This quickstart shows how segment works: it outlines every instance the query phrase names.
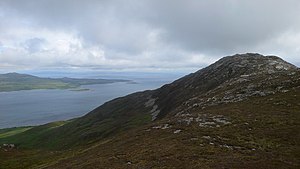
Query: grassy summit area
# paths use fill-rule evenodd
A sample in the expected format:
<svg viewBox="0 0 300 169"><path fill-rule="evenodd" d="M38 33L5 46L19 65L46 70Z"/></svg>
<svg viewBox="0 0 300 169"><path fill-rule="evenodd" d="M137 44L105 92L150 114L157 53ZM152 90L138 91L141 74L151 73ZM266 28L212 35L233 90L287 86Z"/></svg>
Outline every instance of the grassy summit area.
<svg viewBox="0 0 300 169"><path fill-rule="evenodd" d="M104 84L118 82L128 82L128 80L114 79L88 79L64 78L43 78L35 76L24 74L12 73L9 73L5 74L0 74L0 92L16 91L23 90L44 89L63 89L74 88L78 87L82 85L100 84Z"/></svg>

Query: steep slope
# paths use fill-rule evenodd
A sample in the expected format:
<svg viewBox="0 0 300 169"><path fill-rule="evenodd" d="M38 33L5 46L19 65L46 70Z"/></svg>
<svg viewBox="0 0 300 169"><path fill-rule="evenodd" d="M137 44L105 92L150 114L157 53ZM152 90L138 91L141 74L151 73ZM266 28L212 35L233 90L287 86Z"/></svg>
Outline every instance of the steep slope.
<svg viewBox="0 0 300 169"><path fill-rule="evenodd" d="M229 56L221 59L215 63L207 67L180 79L171 84L163 86L163 87L157 90L153 97L157 97L159 106L161 111L160 116L164 116L165 114L170 113L181 104L185 101L195 97L199 98L202 97L206 97L209 95L215 96L215 93L225 94L224 91L229 92L234 88L238 90L243 90L251 84L253 89L256 85L259 89L262 85L265 89L268 86L280 86L279 79L287 75L292 75L294 71L298 72L298 69L294 66L275 56L267 56L267 57L257 54L248 53L248 54ZM249 92L254 91L254 89L249 90ZM274 91L274 88L269 90ZM220 90L224 88L223 92Z"/></svg>
<svg viewBox="0 0 300 169"><path fill-rule="evenodd" d="M58 149L65 149L79 145L84 145L96 141L124 130L145 124L151 121L151 115L148 113L149 109L143 105L147 100L150 91L143 92L132 94L125 97L118 98L108 102L97 108L81 118L71 120L58 125L51 123L35 127L24 132L10 137L0 139L0 143L13 143L23 148L29 148Z"/></svg>
<svg viewBox="0 0 300 169"><path fill-rule="evenodd" d="M4 141L16 144L21 147L49 148L53 149L62 148L74 148L75 153L65 155L64 159L55 164L45 163L42 167L56 168L196 168L299 168L299 146L300 138L299 134L300 106L300 70L296 67L275 56L264 56L252 53L225 57L210 66L175 81L156 90L136 93L110 101L94 110L85 116L71 121L61 126L49 127L41 126L30 129L20 134L8 137Z"/></svg>
<svg viewBox="0 0 300 169"><path fill-rule="evenodd" d="M299 104L299 97L292 97L293 93L299 95L299 91L292 93L279 93L263 99L251 99L246 102L240 102L217 106L211 108L206 110L196 110L175 119L162 120L147 126L142 127L102 141L89 148L84 149L77 154L52 165L47 168L153 168L259 168L263 169L270 168L299 168ZM195 114L195 120L191 120Z"/></svg>
<svg viewBox="0 0 300 169"><path fill-rule="evenodd" d="M144 107L148 106L152 107L152 119L158 118L155 122L120 134L110 139L103 141L75 156L53 165L48 168L61 168L67 165L71 168L122 168L126 167L135 168L252 168L299 168L299 144L300 138L299 134L300 106L300 72L298 68L277 57L254 54L245 54L225 57L212 65L197 72L189 75L150 93L143 97L149 97Z"/></svg>

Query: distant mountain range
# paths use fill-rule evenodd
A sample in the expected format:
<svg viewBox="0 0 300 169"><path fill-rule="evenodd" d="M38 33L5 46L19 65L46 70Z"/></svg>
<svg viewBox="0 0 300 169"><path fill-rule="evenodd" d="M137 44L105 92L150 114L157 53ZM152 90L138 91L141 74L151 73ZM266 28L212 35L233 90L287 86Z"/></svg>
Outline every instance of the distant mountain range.
<svg viewBox="0 0 300 169"><path fill-rule="evenodd" d="M101 84L120 82L130 82L129 80L115 79L82 79L63 77L65 78L43 78L35 76L25 74L13 73L9 73L5 74L0 74L0 92L7 91L29 90L38 89L63 89L74 88L78 87L82 85Z"/></svg>
<svg viewBox="0 0 300 169"><path fill-rule="evenodd" d="M0 143L11 144L17 147L12 148L6 145L0 152L0 166L7 166L7 168L129 168L254 168L262 169L269 168L299 168L300 118L300 72L299 68L275 56L265 56L254 53L248 53L225 57L205 68L165 85L158 89L135 93L109 101L82 117L62 122L56 122L34 127L17 128L0 130Z"/></svg>

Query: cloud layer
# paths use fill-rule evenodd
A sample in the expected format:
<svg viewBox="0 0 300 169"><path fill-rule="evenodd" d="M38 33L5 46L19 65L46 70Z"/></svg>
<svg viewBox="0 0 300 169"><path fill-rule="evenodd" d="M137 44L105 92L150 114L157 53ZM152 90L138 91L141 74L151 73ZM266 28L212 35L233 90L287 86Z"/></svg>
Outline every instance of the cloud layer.
<svg viewBox="0 0 300 169"><path fill-rule="evenodd" d="M0 68L15 68L19 69L30 68L78 67L104 69L143 69L147 68L158 69L198 68L208 64L223 56L237 53L254 52L278 55L295 64L300 64L300 0L288 0L284 1L278 0L226 0L222 1L216 0L189 0L185 1L177 0L130 0L126 1L116 0L87 0L83 1L65 0L1 0L0 5Z"/></svg>

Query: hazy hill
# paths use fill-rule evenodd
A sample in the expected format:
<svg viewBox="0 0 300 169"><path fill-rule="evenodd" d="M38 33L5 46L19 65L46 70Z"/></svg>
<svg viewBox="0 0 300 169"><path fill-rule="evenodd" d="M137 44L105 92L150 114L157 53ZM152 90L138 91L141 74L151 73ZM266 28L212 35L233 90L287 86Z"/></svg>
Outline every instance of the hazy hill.
<svg viewBox="0 0 300 169"><path fill-rule="evenodd" d="M299 147L300 137L299 133L300 107L300 69L276 56L263 56L259 54L244 54L225 57L207 67L155 90L140 92L112 100L95 109L83 117L66 122L57 122L31 128L26 131L0 138L0 143L15 143L19 149L13 149L7 153L2 151L0 158L4 159L0 164L13 168L19 167L56 168L299 168ZM18 162L12 160L18 158ZM12 128L9 132L15 131Z"/></svg>
<svg viewBox="0 0 300 169"><path fill-rule="evenodd" d="M9 73L5 74L0 74L0 92L7 91L29 90L36 89L61 89L74 88L78 87L82 85L98 84L102 84L118 82L128 82L128 80L114 79L86 79L66 78L68 77L62 78L43 78L35 76L25 74L13 73Z"/></svg>

